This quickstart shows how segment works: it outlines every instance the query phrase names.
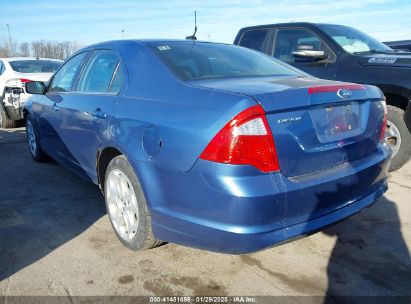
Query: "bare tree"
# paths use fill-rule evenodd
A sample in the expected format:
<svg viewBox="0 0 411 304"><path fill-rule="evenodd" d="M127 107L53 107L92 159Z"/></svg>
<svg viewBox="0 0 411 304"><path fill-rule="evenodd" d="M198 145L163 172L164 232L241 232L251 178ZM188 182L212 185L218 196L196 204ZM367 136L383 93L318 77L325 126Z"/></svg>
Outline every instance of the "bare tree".
<svg viewBox="0 0 411 304"><path fill-rule="evenodd" d="M38 57L40 57L41 54L40 53L41 50L40 43L39 41L34 41L32 42L31 43L31 48L33 56Z"/></svg>
<svg viewBox="0 0 411 304"><path fill-rule="evenodd" d="M2 45L0 48L0 58L9 57L9 50L8 48L4 48Z"/></svg>
<svg viewBox="0 0 411 304"><path fill-rule="evenodd" d="M18 43L10 41L10 40L3 37L1 43L0 41L1 56L8 56L6 57L18 56Z"/></svg>
<svg viewBox="0 0 411 304"><path fill-rule="evenodd" d="M10 57L10 53L9 42L6 38L2 37L2 39L0 43L0 57Z"/></svg>
<svg viewBox="0 0 411 304"><path fill-rule="evenodd" d="M0 42L0 57L22 56L25 57L30 56L48 58L61 59L65 59L83 46L75 41L62 41L64 42L52 41L39 40L28 42L20 42L22 43L14 42L10 45L10 41L4 38Z"/></svg>
<svg viewBox="0 0 411 304"><path fill-rule="evenodd" d="M43 57L61 59L65 59L83 46L77 42L73 41L66 41L62 42L50 41L39 40L37 41L31 41L31 49L34 56L39 57Z"/></svg>
<svg viewBox="0 0 411 304"><path fill-rule="evenodd" d="M27 42L23 42L21 43L20 44L19 49L20 53L19 51L19 56L27 57L30 56L30 50L29 43Z"/></svg>
<svg viewBox="0 0 411 304"><path fill-rule="evenodd" d="M19 44L16 42L11 42L11 46L9 42L10 57L14 57L19 55L18 48L19 50Z"/></svg>

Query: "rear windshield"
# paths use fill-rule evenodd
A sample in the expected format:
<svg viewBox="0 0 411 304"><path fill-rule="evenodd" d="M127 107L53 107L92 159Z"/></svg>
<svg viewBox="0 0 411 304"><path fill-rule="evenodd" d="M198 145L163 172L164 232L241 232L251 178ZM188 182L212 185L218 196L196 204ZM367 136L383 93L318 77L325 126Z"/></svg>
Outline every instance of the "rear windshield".
<svg viewBox="0 0 411 304"><path fill-rule="evenodd" d="M294 76L301 75L301 72L282 63L268 56L253 50L232 45L186 41L178 42L160 42L150 43L146 44L183 80L193 80L219 78L246 77L271 76Z"/></svg>
<svg viewBox="0 0 411 304"><path fill-rule="evenodd" d="M13 70L20 73L53 73L61 66L62 62L47 60L17 60L15 61L10 61L9 63Z"/></svg>

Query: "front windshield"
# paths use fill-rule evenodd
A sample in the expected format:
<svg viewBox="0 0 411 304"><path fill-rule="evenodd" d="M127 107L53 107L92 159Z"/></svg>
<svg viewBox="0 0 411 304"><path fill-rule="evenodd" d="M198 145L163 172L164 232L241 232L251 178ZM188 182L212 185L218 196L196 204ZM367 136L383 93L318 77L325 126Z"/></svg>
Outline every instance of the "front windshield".
<svg viewBox="0 0 411 304"><path fill-rule="evenodd" d="M357 30L353 28L344 26L336 25L319 25L319 27L346 51L351 54L366 53L370 53L374 52L379 53L391 53L394 51L392 49L368 35Z"/></svg>
<svg viewBox="0 0 411 304"><path fill-rule="evenodd" d="M296 76L301 75L301 72L259 52L241 47L231 45L212 43L207 43L188 41L175 41L171 42L151 42L147 44L182 80L193 80L219 78L246 77L271 76Z"/></svg>

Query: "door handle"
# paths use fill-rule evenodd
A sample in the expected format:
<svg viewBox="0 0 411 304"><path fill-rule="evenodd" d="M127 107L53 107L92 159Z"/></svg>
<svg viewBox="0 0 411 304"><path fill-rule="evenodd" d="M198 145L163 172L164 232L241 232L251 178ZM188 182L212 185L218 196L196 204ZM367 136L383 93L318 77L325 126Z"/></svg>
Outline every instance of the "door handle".
<svg viewBox="0 0 411 304"><path fill-rule="evenodd" d="M92 112L91 115L96 118L101 119L106 119L107 117L107 113L102 112L101 109L96 109L96 111Z"/></svg>
<svg viewBox="0 0 411 304"><path fill-rule="evenodd" d="M59 107L55 102L52 107L52 110L55 111L59 111L60 108Z"/></svg>

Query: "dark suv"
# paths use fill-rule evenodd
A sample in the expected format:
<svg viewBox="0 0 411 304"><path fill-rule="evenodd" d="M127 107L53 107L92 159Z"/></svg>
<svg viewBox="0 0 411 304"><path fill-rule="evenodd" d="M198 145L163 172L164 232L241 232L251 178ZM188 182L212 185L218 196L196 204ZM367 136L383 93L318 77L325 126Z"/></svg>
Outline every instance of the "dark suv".
<svg viewBox="0 0 411 304"><path fill-rule="evenodd" d="M411 152L411 108L410 104L411 92L411 53L399 53L371 37L353 28L339 25L303 23L285 23L278 24L254 26L241 29L237 35L234 44L258 50L296 67L312 75L320 78L376 85L381 89L386 97L388 106L388 119L386 137L393 151L393 158L390 169L391 171L399 168L409 159Z"/></svg>

